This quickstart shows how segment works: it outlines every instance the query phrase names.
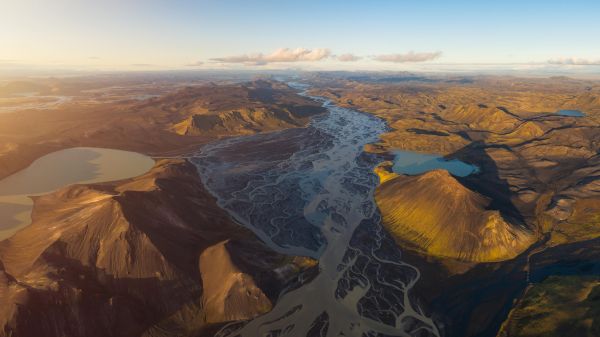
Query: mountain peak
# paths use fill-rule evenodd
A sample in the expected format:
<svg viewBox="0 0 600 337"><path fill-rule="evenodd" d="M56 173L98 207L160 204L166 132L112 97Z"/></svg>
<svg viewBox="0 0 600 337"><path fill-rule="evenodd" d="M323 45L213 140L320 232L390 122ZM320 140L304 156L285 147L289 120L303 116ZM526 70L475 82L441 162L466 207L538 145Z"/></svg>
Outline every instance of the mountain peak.
<svg viewBox="0 0 600 337"><path fill-rule="evenodd" d="M433 170L417 176L399 176L388 181L377 188L375 196L383 217L384 225L399 242L413 247L418 250L435 256L473 262L498 261L512 258L528 247L533 241L533 235L516 224L506 221L499 210L489 210L490 199L468 188L462 184L446 170Z"/></svg>

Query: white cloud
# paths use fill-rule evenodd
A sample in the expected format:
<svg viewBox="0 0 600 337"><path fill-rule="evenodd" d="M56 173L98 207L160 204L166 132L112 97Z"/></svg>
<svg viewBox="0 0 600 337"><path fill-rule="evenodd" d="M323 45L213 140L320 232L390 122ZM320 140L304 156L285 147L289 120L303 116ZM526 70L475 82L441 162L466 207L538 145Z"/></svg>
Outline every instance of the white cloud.
<svg viewBox="0 0 600 337"><path fill-rule="evenodd" d="M346 53L348 54L337 55L336 58L338 61L345 62L353 62L362 59L362 57L354 55L355 54Z"/></svg>
<svg viewBox="0 0 600 337"><path fill-rule="evenodd" d="M403 63L420 62L424 62L433 60L438 58L443 54L440 51L436 52L426 52L416 53L412 51L405 54L393 54L377 55L373 57L374 60L382 62Z"/></svg>
<svg viewBox="0 0 600 337"><path fill-rule="evenodd" d="M547 60L549 64L560 65L600 65L600 59L592 60L581 58L577 58L570 57L566 58L560 58Z"/></svg>
<svg viewBox="0 0 600 337"><path fill-rule="evenodd" d="M298 48L294 49L286 48L280 48L274 52L266 55L261 53L255 54L247 54L235 56L216 58L210 60L223 63L241 63L249 65L264 65L268 63L285 62L299 62L303 61L310 62L319 61L327 58L331 55L329 49L320 48L312 49Z"/></svg>

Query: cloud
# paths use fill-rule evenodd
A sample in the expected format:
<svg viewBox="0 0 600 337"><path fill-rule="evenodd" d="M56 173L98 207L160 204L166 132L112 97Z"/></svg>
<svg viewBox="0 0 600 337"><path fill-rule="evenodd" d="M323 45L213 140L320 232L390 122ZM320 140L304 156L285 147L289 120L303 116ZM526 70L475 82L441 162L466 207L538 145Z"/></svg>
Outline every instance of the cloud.
<svg viewBox="0 0 600 337"><path fill-rule="evenodd" d="M197 61L195 62L191 62L193 63L186 64L186 66L191 67L196 67L201 66L205 63L201 61Z"/></svg>
<svg viewBox="0 0 600 337"><path fill-rule="evenodd" d="M255 54L250 54L210 59L213 61L224 63L241 63L249 65L264 65L268 63L287 62L303 62L301 61L310 62L319 61L327 58L331 55L329 49L319 48L315 49L295 48L297 49L281 48L270 54L266 55L261 53Z"/></svg>
<svg viewBox="0 0 600 337"><path fill-rule="evenodd" d="M362 57L347 53L348 54L337 55L336 58L338 61L345 62L352 62L360 60Z"/></svg>
<svg viewBox="0 0 600 337"><path fill-rule="evenodd" d="M393 54L377 55L373 57L374 60L382 62L402 63L417 62L424 62L433 60L438 58L443 54L440 51L436 52L426 52L416 53L412 51L405 54Z"/></svg>
<svg viewBox="0 0 600 337"><path fill-rule="evenodd" d="M549 64L558 65L600 65L600 59L592 60L585 59L581 58L577 58L570 57L566 58L560 58L547 60Z"/></svg>

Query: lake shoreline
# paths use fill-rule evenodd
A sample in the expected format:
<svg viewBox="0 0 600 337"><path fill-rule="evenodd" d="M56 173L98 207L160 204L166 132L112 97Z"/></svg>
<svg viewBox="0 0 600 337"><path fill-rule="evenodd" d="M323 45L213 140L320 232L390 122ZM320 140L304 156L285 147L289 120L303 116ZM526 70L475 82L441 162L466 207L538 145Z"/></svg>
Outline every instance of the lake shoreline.
<svg viewBox="0 0 600 337"><path fill-rule="evenodd" d="M5 178L0 181L0 217L3 222L0 227L0 240L4 240L19 230L31 223L31 212L34 206L35 196L46 194L76 184L94 184L129 179L145 173L153 167L156 160L135 152L101 148L77 147L53 152L39 158L23 169Z"/></svg>

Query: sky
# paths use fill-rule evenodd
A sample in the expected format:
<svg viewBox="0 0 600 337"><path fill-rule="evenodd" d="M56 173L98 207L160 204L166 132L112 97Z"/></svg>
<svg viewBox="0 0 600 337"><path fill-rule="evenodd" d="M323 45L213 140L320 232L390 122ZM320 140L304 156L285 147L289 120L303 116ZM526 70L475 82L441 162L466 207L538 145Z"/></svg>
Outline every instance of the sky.
<svg viewBox="0 0 600 337"><path fill-rule="evenodd" d="M309 0L297 1L275 0L203 0L191 1L169 0L0 0L0 67L136 70L184 69L302 69L415 70L490 67L505 67L524 69L549 67L582 70L600 68L600 1L511 1L431 1L373 0L367 1Z"/></svg>

